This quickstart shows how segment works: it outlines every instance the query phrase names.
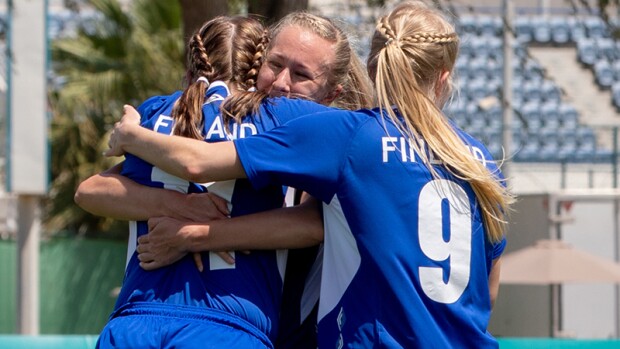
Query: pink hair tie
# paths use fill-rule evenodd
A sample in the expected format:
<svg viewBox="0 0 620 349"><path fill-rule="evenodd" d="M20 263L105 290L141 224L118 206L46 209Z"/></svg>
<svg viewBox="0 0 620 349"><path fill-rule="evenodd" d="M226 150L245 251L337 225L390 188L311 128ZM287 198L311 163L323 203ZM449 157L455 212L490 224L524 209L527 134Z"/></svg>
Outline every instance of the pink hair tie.
<svg viewBox="0 0 620 349"><path fill-rule="evenodd" d="M206 77L202 76L200 77L195 81L197 82L201 82L201 81L206 83L208 85L210 84L209 80Z"/></svg>

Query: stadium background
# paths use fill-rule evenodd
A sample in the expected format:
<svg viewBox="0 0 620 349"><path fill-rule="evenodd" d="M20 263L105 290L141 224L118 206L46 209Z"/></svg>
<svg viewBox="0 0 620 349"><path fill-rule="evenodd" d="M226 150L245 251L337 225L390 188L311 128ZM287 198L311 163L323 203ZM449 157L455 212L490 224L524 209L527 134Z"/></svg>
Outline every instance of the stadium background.
<svg viewBox="0 0 620 349"><path fill-rule="evenodd" d="M513 23L511 126L512 140L507 163L512 186L520 198L511 222L509 252L532 244L537 240L548 237L552 228L560 232L562 239L599 256L617 260L618 209L615 200L565 202L557 207L549 208L549 201L564 190L597 191L611 192L618 187L618 131L620 103L620 45L617 41L618 9L612 5L602 17L596 1L572 0L515 0ZM50 335L95 335L106 321L122 278L125 244L118 232L119 226L107 221L97 221L91 224L66 224L65 229L55 229L53 224L47 224L40 250L40 333ZM502 1L455 1L436 1L457 17L463 47L457 67L459 91L445 112L462 127L485 141L496 154L501 157L503 108L501 103L503 90L503 16ZM567 285L562 287L562 332L553 334L550 305L551 289L547 286L526 286L502 285L490 330L499 337L541 337L559 336L601 339L619 337L617 288L611 285ZM3 192L0 201L0 333L15 334L16 261L14 196ZM363 57L366 52L368 39L360 34L371 32L380 9L366 6L366 1L311 0L309 10L340 20L357 39L357 47ZM71 11L60 1L49 1L48 33L50 41L75 38L77 29L99 15L81 1L65 2L84 6L79 13ZM65 78L55 69L53 58L48 82L60 90ZM549 217L555 210L574 219L572 224L551 223ZM1 108L0 128L6 125L5 108ZM91 232L95 227L108 229L108 233ZM130 10L132 1L122 1L125 10ZM106 165L89 166L92 173ZM4 160L0 165L0 175L4 175ZM6 85L1 92L6 96Z"/></svg>

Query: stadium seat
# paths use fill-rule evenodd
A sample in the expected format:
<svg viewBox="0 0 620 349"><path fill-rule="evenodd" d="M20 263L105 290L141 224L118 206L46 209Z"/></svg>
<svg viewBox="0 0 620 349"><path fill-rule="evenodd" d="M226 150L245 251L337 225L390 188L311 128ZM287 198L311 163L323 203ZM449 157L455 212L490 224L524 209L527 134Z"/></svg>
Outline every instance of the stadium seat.
<svg viewBox="0 0 620 349"><path fill-rule="evenodd" d="M578 19L570 15L567 19L568 24L569 24L571 40L574 44L578 42L584 38L586 38L586 31L585 26L580 19Z"/></svg>
<svg viewBox="0 0 620 349"><path fill-rule="evenodd" d="M533 37L533 27L530 20L529 16L517 16L514 22L514 25L516 36L517 41L528 43L532 41Z"/></svg>
<svg viewBox="0 0 620 349"><path fill-rule="evenodd" d="M477 34L476 32L477 28L475 18L472 16L468 15L464 15L459 18L458 22L457 27L458 32L462 35L469 34Z"/></svg>
<svg viewBox="0 0 620 349"><path fill-rule="evenodd" d="M598 16L589 16L584 19L583 23L585 27L587 37L592 38L598 38L609 37L609 33L603 20Z"/></svg>
<svg viewBox="0 0 620 349"><path fill-rule="evenodd" d="M495 16L484 15L482 16L476 17L476 21L477 29L478 34L482 36L500 36L502 28L502 23L499 17Z"/></svg>
<svg viewBox="0 0 620 349"><path fill-rule="evenodd" d="M571 31L570 24L565 16L555 16L550 19L549 23L550 27L552 41L554 44L563 45L569 43L571 40Z"/></svg>
<svg viewBox="0 0 620 349"><path fill-rule="evenodd" d="M531 22L533 29L533 39L535 42L545 44L551 42L552 37L550 23L548 19L544 17L532 17Z"/></svg>
<svg viewBox="0 0 620 349"><path fill-rule="evenodd" d="M556 102L549 101L542 104L541 109L541 115L543 127L546 129L551 129L555 130L559 128L561 123L560 124L561 115L560 117L559 104Z"/></svg>
<svg viewBox="0 0 620 349"><path fill-rule="evenodd" d="M529 132L537 132L542 126L542 122L540 110L540 104L536 100L527 101L521 108L520 113L524 118L526 123L526 127Z"/></svg>
<svg viewBox="0 0 620 349"><path fill-rule="evenodd" d="M542 87L539 81L531 80L533 81L526 81L523 85L523 96L526 103L529 101L533 101L542 102Z"/></svg>
<svg viewBox="0 0 620 349"><path fill-rule="evenodd" d="M530 81L535 80L540 82L541 84L544 77L543 70L539 63L532 59L526 59L523 74L525 79Z"/></svg>
<svg viewBox="0 0 620 349"><path fill-rule="evenodd" d="M553 102L556 104L560 102L561 98L561 92L559 87L553 81L549 80L543 80L541 87L541 91L543 100L549 102Z"/></svg>
<svg viewBox="0 0 620 349"><path fill-rule="evenodd" d="M596 62L594 66L594 70L595 80L598 85L602 88L607 89L613 85L614 81L614 73L611 65L605 58Z"/></svg>
<svg viewBox="0 0 620 349"><path fill-rule="evenodd" d="M605 59L609 62L615 61L618 57L615 44L613 40L609 38L598 38L594 40L597 47L596 52L597 50L597 57L600 59Z"/></svg>
<svg viewBox="0 0 620 349"><path fill-rule="evenodd" d="M590 66L594 65L597 59L597 48L595 44L593 39L587 38L581 38L577 43L577 49L578 59L581 63L585 65Z"/></svg>

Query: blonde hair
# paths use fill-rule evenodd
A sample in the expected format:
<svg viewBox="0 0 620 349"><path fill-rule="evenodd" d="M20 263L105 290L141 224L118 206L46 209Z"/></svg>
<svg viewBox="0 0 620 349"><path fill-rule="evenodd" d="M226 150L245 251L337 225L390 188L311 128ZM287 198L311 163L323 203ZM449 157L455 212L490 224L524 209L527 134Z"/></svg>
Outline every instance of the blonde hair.
<svg viewBox="0 0 620 349"><path fill-rule="evenodd" d="M193 34L188 45L188 66L187 75L188 85L179 99L175 103L171 115L175 122L173 134L202 140L202 126L203 122L202 107L205 101L205 93L210 83L218 80L227 82L233 93L240 90L245 91L251 88L255 87L258 74L264 55L266 39L266 31L261 22L253 18L240 16L229 17L225 16L219 16L207 22Z"/></svg>
<svg viewBox="0 0 620 349"><path fill-rule="evenodd" d="M342 85L342 91L332 103L332 106L348 109L358 109L371 107L373 103L373 89L362 62L352 47L346 34L330 19L305 12L293 12L282 18L270 31L270 42L274 40L285 27L296 26L305 29L331 43L335 53L335 59L329 68L326 86L329 89L336 89L338 85ZM250 113L258 112L260 102L267 96L262 90L256 93L241 94L228 98L223 105L224 112L232 116L237 120Z"/></svg>
<svg viewBox="0 0 620 349"><path fill-rule="evenodd" d="M401 133L413 139L423 140L428 148L428 154L418 142L410 142L433 175L437 177L429 158L430 153L442 161L448 171L455 176L470 183L481 207L485 226L489 240L496 242L502 239L507 222L506 217L510 204L515 200L500 179L480 161L476 159L466 145L460 138L440 110L451 93L451 73L446 82L440 82L447 72L452 73L458 53L458 37L452 25L442 15L439 11L419 1L408 1L398 5L386 16L379 19L372 40L368 63L369 74L374 80L379 107L399 129ZM394 111L394 106L402 117L398 117Z"/></svg>

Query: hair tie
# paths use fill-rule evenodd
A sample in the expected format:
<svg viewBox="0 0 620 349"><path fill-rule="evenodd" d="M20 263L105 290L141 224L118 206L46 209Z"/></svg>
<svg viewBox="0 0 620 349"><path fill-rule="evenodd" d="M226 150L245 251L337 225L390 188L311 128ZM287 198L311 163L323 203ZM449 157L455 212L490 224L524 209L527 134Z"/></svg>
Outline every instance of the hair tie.
<svg viewBox="0 0 620 349"><path fill-rule="evenodd" d="M384 45L387 46L393 42L394 40L394 38L391 38L391 37L387 39Z"/></svg>
<svg viewBox="0 0 620 349"><path fill-rule="evenodd" d="M254 87L247 88L249 89L246 91L250 92L254 92L257 91L256 87L252 86Z"/></svg>
<svg viewBox="0 0 620 349"><path fill-rule="evenodd" d="M206 83L208 85L210 84L209 80L206 77L202 76L200 77L195 81L197 82L201 82L201 81Z"/></svg>

